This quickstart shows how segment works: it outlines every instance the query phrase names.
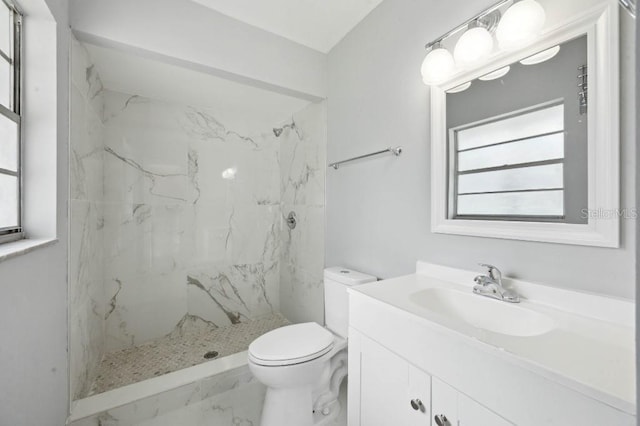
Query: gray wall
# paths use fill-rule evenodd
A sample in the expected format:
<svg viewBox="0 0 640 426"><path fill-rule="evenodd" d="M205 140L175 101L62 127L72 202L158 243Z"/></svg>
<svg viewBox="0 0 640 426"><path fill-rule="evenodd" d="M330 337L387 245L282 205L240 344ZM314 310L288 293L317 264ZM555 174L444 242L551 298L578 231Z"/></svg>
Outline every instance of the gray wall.
<svg viewBox="0 0 640 426"><path fill-rule="evenodd" d="M0 262L0 385L0 425L22 426L64 425L68 414L67 303L67 250L68 140L68 52L69 36L66 0L46 0L57 23L57 170L56 213L58 242L54 245ZM28 0L21 4L28 10L37 2ZM25 38L29 27L29 17L25 23ZM30 19L39 19L36 13Z"/></svg>
<svg viewBox="0 0 640 426"><path fill-rule="evenodd" d="M478 269L476 262L490 262L501 267L506 275L562 287L602 293L629 298L634 296L635 220L623 220L621 249L610 249L437 234L430 233L430 202L429 89L422 83L419 70L424 54L423 45L491 4L488 0L437 2L433 0L386 0L377 8L329 53L328 140L328 162L334 161L393 145L403 145L405 149L403 156L372 159L327 172L327 224L326 265L339 264L375 274L384 278L410 273L415 270L415 261L420 260L469 269ZM632 207L635 201L634 169L635 165L633 91L632 20L622 16L622 165L622 207Z"/></svg>

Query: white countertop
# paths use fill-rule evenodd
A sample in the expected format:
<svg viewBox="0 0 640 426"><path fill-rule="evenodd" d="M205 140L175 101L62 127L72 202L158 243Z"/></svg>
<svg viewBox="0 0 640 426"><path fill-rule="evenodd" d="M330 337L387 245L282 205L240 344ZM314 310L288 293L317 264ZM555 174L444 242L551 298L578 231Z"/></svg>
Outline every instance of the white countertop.
<svg viewBox="0 0 640 426"><path fill-rule="evenodd" d="M362 294L415 315L446 330L471 339L502 356L506 355L514 361L550 379L567 386L614 407L632 414L636 413L634 304L630 301L592 294L563 290L504 278L505 286L512 288L522 297L521 307L544 314L556 321L556 328L542 335L522 337L501 334L474 327L464 321L439 315L413 302L410 297L413 293L435 287L471 292L477 272L459 270L419 262L416 274L409 275L354 287L350 291Z"/></svg>

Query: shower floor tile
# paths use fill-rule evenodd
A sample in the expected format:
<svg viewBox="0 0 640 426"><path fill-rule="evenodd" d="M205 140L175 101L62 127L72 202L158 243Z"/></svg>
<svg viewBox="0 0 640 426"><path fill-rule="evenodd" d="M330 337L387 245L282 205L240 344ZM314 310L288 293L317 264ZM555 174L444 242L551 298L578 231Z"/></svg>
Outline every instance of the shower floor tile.
<svg viewBox="0 0 640 426"><path fill-rule="evenodd" d="M133 347L105 354L100 366L97 377L89 395L97 394L127 385L189 367L246 350L254 339L271 330L290 324L281 314L274 314L250 321L223 327L217 327L198 318L186 315L173 332L161 338ZM205 354L212 357L205 359ZM210 353L216 351L217 355Z"/></svg>

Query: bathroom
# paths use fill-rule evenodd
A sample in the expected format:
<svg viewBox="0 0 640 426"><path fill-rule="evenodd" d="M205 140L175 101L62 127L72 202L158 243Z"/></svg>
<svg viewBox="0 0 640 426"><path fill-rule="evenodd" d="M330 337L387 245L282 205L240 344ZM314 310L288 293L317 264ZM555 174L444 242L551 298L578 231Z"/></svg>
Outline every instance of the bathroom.
<svg viewBox="0 0 640 426"><path fill-rule="evenodd" d="M638 95L636 2L631 0L508 0L502 1L366 0L332 1L252 0L8 0L0 6L7 36L0 46L10 90L0 94L0 117L4 124L0 158L0 281L3 287L0 362L0 425L370 425L636 424L635 302L638 279ZM519 169L491 159L502 146L537 138L551 148L525 161L561 182L543 190L486 188L463 163L475 150L483 172L506 173ZM560 111L578 119L555 128L464 148L464 134L490 130L493 123ZM536 28L516 46L517 28ZM481 32L487 37L472 40L464 53L462 38ZM566 135L560 155L552 147L557 135ZM500 197L504 191L515 196L517 209ZM517 210L535 204L534 214ZM568 210L556 213L558 199Z"/></svg>

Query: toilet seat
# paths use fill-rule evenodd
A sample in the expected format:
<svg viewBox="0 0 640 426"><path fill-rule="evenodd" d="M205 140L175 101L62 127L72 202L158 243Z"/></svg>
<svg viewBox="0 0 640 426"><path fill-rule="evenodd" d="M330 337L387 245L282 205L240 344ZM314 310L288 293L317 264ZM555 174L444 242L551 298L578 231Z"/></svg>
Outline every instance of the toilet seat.
<svg viewBox="0 0 640 426"><path fill-rule="evenodd" d="M282 327L269 332L254 340L249 347L248 351L250 360L256 364L267 366L283 366L304 363L320 357L331 351L334 345L334 335L323 327L313 322Z"/></svg>

